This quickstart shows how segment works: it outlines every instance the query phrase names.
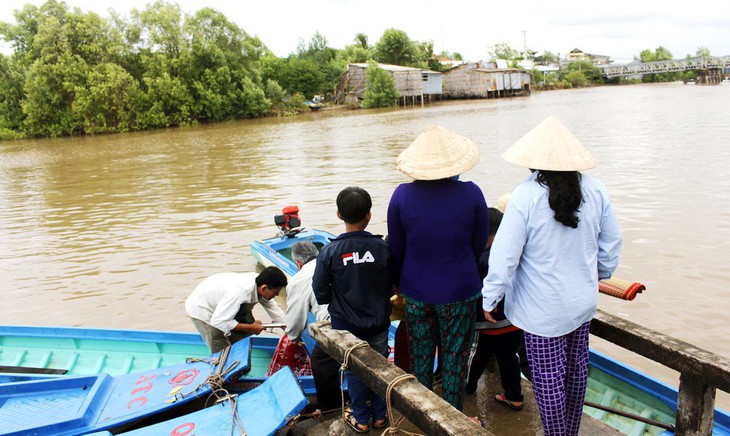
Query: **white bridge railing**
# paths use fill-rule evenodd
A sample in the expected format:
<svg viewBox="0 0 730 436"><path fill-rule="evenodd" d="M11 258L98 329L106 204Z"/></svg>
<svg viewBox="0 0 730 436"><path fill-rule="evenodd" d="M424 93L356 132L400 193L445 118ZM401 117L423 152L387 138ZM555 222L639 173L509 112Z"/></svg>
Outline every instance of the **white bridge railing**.
<svg viewBox="0 0 730 436"><path fill-rule="evenodd" d="M668 60L642 63L640 62L626 64L610 65L600 67L604 76L608 78L644 74L651 74L693 70L716 69L730 68L730 56L724 56L722 57L700 57L687 59L673 60Z"/></svg>

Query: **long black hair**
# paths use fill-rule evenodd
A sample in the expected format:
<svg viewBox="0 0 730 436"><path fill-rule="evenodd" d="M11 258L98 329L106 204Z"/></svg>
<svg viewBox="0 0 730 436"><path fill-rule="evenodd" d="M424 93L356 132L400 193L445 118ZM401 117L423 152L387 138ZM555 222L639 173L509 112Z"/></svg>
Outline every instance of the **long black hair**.
<svg viewBox="0 0 730 436"><path fill-rule="evenodd" d="M554 219L566 226L577 229L579 220L578 211L583 200L581 188L581 176L579 172L575 171L556 171L538 170L537 181L542 185L547 187L549 192L549 204L551 209L555 212Z"/></svg>

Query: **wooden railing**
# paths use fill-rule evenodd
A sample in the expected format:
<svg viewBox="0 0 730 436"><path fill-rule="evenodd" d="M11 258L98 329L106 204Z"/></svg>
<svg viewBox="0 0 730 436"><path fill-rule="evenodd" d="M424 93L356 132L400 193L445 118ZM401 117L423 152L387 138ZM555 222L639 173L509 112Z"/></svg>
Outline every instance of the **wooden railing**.
<svg viewBox="0 0 730 436"><path fill-rule="evenodd" d="M730 393L730 359L723 357L661 333L651 330L629 321L598 310L591 324L591 334L652 360L679 372L680 376L676 428L675 435L712 435L716 389Z"/></svg>
<svg viewBox="0 0 730 436"><path fill-rule="evenodd" d="M434 436L470 435L493 435L486 430L480 427L439 396L412 378L398 382L395 380L406 374L403 370L392 364L384 357L376 352L372 348L358 345L362 342L349 332L330 328L329 322L322 321L309 325L310 332L321 348L339 362L343 362L348 351L348 369L376 393L385 398L390 385L392 406L414 425Z"/></svg>
<svg viewBox="0 0 730 436"><path fill-rule="evenodd" d="M591 324L591 334L606 340L679 372L680 378L675 435L708 436L712 435L716 389L730 393L730 359L724 357L602 311L598 310ZM480 428L437 395L412 379L392 386L392 405L410 422L434 435L475 434L490 435L488 431ZM348 332L331 329L326 321L310 325L310 330L322 349L341 363L347 350L351 350L348 368L375 392L385 398L388 387L394 380L405 373L400 368L388 363L386 359L368 347L355 347L360 341Z"/></svg>

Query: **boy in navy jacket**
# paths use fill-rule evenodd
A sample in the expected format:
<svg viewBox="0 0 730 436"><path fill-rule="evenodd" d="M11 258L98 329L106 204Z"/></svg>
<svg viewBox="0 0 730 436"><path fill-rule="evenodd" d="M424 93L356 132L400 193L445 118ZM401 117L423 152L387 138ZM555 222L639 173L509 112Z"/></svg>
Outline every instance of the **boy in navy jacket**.
<svg viewBox="0 0 730 436"><path fill-rule="evenodd" d="M348 331L360 339L366 341L375 350L387 358L388 352L388 331L390 323L392 284L389 273L390 265L390 253L387 245L381 236L365 231L371 217L372 199L364 189L357 187L348 187L341 191L337 198L337 216L345 222L345 231L322 249L317 259L312 286L318 304L329 304L332 328ZM384 428L386 424L386 405L384 400L348 371L346 373L352 410L345 413L345 421L356 431L362 433L369 431L371 417L373 428Z"/></svg>

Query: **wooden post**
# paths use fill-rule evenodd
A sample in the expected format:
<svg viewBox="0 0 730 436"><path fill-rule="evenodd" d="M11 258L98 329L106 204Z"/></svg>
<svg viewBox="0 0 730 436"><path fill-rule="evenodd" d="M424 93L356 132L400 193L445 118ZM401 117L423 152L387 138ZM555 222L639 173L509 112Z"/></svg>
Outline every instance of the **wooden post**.
<svg viewBox="0 0 730 436"><path fill-rule="evenodd" d="M700 436L708 436L712 435L714 416L715 388L704 384L702 380L687 373L680 374L680 382L677 409L676 429L675 434L679 435Z"/></svg>
<svg viewBox="0 0 730 436"><path fill-rule="evenodd" d="M391 405L412 423L427 434L436 436L465 435L492 435L487 430L479 426L440 397L413 378L398 383L391 388ZM347 350L351 350L348 360L348 369L372 390L385 399L389 384L397 377L406 373L369 347L356 347L360 340L347 331L332 329L329 322L321 321L310 325L309 330L320 347L341 364Z"/></svg>

